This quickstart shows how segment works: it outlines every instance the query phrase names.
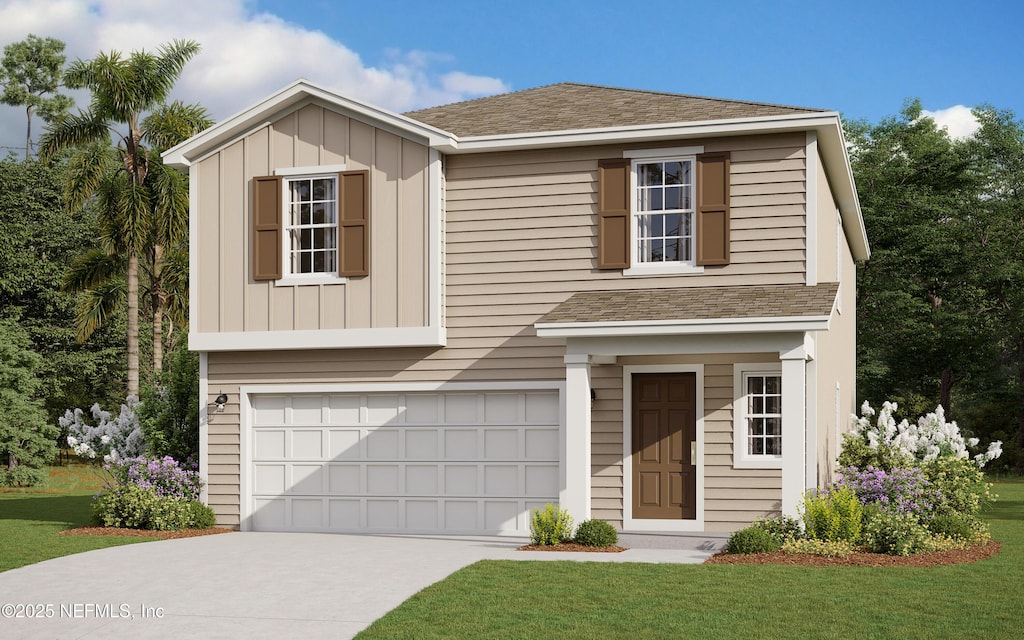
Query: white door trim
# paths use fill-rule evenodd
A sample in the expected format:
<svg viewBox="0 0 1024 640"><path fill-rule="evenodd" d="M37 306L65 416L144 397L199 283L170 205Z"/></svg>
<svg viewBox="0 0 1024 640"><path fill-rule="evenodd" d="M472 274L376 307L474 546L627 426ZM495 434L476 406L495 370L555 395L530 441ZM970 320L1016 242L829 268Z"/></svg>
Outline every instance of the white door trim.
<svg viewBox="0 0 1024 640"><path fill-rule="evenodd" d="M670 531L679 532L704 531L704 501L704 365L661 364L663 365L623 365L623 531ZM632 414L632 377L633 373L696 373L696 451L697 455L696 476L696 517L692 520L638 519L632 517L632 444L631 440Z"/></svg>

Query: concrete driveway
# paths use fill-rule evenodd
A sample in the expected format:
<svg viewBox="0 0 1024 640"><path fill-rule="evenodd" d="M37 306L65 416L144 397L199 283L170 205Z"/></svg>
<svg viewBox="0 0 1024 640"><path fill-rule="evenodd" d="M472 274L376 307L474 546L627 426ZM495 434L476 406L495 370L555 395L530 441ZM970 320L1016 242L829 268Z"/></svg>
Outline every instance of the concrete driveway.
<svg viewBox="0 0 1024 640"><path fill-rule="evenodd" d="M526 540L516 538L341 535L280 533L235 533L115 547L64 557L0 573L0 635L4 638L283 638L350 638L419 590L480 559L611 561L696 563L704 560L724 542L714 538L624 537L620 543L631 548L623 553L563 553L515 551Z"/></svg>

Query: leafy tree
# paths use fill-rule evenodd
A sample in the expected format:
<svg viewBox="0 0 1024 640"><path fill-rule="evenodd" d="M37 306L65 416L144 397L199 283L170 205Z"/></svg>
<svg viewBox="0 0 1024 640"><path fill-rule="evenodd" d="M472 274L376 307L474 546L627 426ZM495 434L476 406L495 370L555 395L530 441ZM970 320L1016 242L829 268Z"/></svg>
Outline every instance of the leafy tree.
<svg viewBox="0 0 1024 640"><path fill-rule="evenodd" d="M168 354L167 367L158 377L155 384L144 388L140 413L140 419L150 454L158 457L169 456L183 462L191 458L198 462L199 454L199 363L198 354L189 351L184 341Z"/></svg>
<svg viewBox="0 0 1024 640"><path fill-rule="evenodd" d="M184 178L160 164L158 151L209 126L209 120L201 106L164 103L186 63L200 51L197 42L177 40L159 47L156 54L137 50L124 59L119 52L101 53L91 61L75 60L65 73L65 83L72 88L88 88L93 94L88 111L55 119L41 141L41 155L48 159L61 149L78 149L69 167L67 194L70 210L77 211L90 199L95 199L100 217L106 263L98 253L84 257L92 271L75 271L70 282L90 289L77 318L81 338L107 321L122 300L127 308L127 342L128 396L139 394L139 307L140 259L148 259L153 289L154 371L160 371L162 360L162 323L167 295L163 288L164 251L167 246L175 248L185 243L187 200ZM109 131L124 126L115 149L108 147ZM125 260L123 296L117 280L120 259Z"/></svg>
<svg viewBox="0 0 1024 640"><path fill-rule="evenodd" d="M25 150L25 161L31 156L31 134L33 111L48 123L71 108L73 102L71 98L58 92L66 56L63 54L65 43L55 38L40 38L32 33L25 40L4 46L4 58L0 64L0 85L3 89L0 101L10 106L25 106L27 120Z"/></svg>
<svg viewBox="0 0 1024 640"><path fill-rule="evenodd" d="M0 162L0 253L0 319L11 319L27 332L42 362L36 370L47 413L53 423L68 407L87 406L98 401L107 405L123 398L124 373L123 347L124 313L117 315L92 338L88 347L78 344L71 320L74 316L75 297L61 290L68 262L92 246L98 231L95 217L88 208L80 215L72 217L65 214L60 186L63 163L48 165L32 161L22 163L9 158Z"/></svg>
<svg viewBox="0 0 1024 640"><path fill-rule="evenodd" d="M31 350L31 343L26 333L10 320L0 321L0 406L4 407L0 414L0 464L5 467L0 484L24 486L38 484L44 480L46 476L42 468L53 460L56 453L55 440L58 434L57 428L48 420L41 401L37 396L40 385L34 374L40 363L40 357Z"/></svg>

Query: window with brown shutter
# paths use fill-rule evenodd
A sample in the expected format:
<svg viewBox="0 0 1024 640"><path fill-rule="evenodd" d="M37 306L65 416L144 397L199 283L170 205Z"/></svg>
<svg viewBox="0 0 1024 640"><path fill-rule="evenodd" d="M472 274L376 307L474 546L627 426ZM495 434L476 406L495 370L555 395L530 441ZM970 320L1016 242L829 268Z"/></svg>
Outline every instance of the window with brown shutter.
<svg viewBox="0 0 1024 640"><path fill-rule="evenodd" d="M730 204L729 199L730 181L729 177L730 161L728 154L703 154L698 156L697 221L697 249L696 264L700 266L717 266L730 264Z"/></svg>

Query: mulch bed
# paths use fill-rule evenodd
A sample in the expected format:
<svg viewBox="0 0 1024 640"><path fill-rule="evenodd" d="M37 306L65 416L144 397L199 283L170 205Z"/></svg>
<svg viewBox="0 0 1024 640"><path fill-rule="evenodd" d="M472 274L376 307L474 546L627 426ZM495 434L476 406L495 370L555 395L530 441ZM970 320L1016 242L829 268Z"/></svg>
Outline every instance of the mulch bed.
<svg viewBox="0 0 1024 640"><path fill-rule="evenodd" d="M705 563L714 564L778 564L808 566L902 566L925 567L962 564L974 562L992 557L999 552L1001 546L999 542L991 541L984 545L976 546L966 550L954 550L917 554L909 556L898 556L861 552L854 552L845 557L834 558L807 554L778 552L751 554L732 554L722 551L708 559Z"/></svg>
<svg viewBox="0 0 1024 640"><path fill-rule="evenodd" d="M79 527L60 531L58 535L73 536L116 536L139 537L148 537L162 539L174 539L228 533L233 533L232 529L214 527L206 529L184 529L167 531L144 530L109 527Z"/></svg>
<svg viewBox="0 0 1024 640"><path fill-rule="evenodd" d="M616 546L596 547L586 546L574 543L561 543L553 545L525 545L517 548L517 550L528 551L544 551L583 552L616 553L625 551L627 548Z"/></svg>

